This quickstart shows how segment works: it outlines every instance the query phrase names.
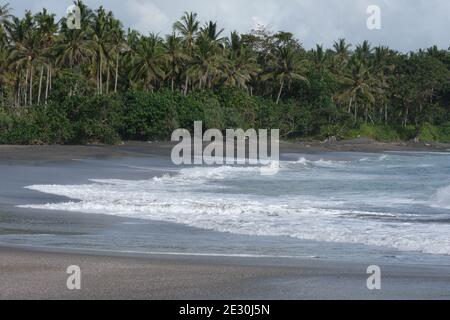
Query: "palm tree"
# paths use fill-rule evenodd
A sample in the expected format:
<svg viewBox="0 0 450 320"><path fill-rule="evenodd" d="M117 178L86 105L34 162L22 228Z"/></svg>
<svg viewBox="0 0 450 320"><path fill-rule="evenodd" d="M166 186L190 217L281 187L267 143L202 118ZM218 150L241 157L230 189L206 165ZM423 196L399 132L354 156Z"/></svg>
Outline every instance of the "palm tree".
<svg viewBox="0 0 450 320"><path fill-rule="evenodd" d="M232 32L230 38L226 42L226 47L228 59L227 63L222 64L224 77L223 84L232 86L236 86L244 89L248 89L248 84L252 78L256 77L260 69L255 56L250 49L243 44L242 40L237 32Z"/></svg>
<svg viewBox="0 0 450 320"><path fill-rule="evenodd" d="M368 66L354 56L352 57L350 75L349 75L340 79L346 88L340 96L340 99L345 99L349 101L348 111L350 112L353 103L354 107L354 122L357 123L358 111L358 102L364 103L365 109L366 122L368 115L368 105L375 103L375 97L374 95L377 88L377 80L370 72Z"/></svg>
<svg viewBox="0 0 450 320"><path fill-rule="evenodd" d="M188 56L192 57L193 52L199 28L200 23L197 19L197 14L190 12L191 13L185 12L183 16L181 17L180 21L175 22L173 26L174 31L179 32L183 38L183 42ZM187 94L189 83L189 77L186 71L184 92L185 96Z"/></svg>
<svg viewBox="0 0 450 320"><path fill-rule="evenodd" d="M192 79L198 80L198 88L202 89L206 87L211 88L214 81L218 79L221 75L221 71L220 67L224 61L222 56L218 54L218 49L214 42L210 41L210 39L204 36L198 38L191 62L187 70L187 75Z"/></svg>
<svg viewBox="0 0 450 320"><path fill-rule="evenodd" d="M225 38L219 36L223 33L224 29L218 29L217 22L209 21L200 31L201 35L216 45L222 45L224 41L225 43Z"/></svg>
<svg viewBox="0 0 450 320"><path fill-rule="evenodd" d="M373 71L377 80L378 88L376 88L377 93L376 96L377 100L381 102L380 109L380 119L384 110L384 121L386 125L388 121L388 98L386 95L386 93L390 87L391 75L395 68L395 66L390 62L390 58L395 53L386 47L380 46L375 48L374 58L373 65Z"/></svg>
<svg viewBox="0 0 450 320"><path fill-rule="evenodd" d="M55 35L57 31L58 26L55 22L55 14L49 14L45 8L43 11L39 13L34 17L37 23L38 31L42 37L42 49L40 58L42 62L40 66L40 70L39 83L37 103L39 104L41 100L42 86L44 71L44 67L47 67L47 82L45 100L47 102L49 83L49 75L51 71L51 62L53 59L53 53L55 41Z"/></svg>
<svg viewBox="0 0 450 320"><path fill-rule="evenodd" d="M41 33L35 29L35 22L30 11L27 11L23 19L13 18L12 23L6 26L9 34L14 44L11 50L10 59L12 64L16 65L20 75L24 69L25 71L25 80L24 105L31 104L33 103L33 78L34 68L39 59L42 57L41 52L43 40Z"/></svg>
<svg viewBox="0 0 450 320"><path fill-rule="evenodd" d="M119 58L121 53L126 53L129 49L125 41L124 33L121 22L118 20L111 17L109 20L109 28L111 35L111 42L113 46L116 55L115 62L115 72L114 87L114 91L116 94L118 85L119 71Z"/></svg>
<svg viewBox="0 0 450 320"><path fill-rule="evenodd" d="M97 91L98 95L103 93L103 69L106 64L109 71L108 63L110 58L109 51L110 53L110 35L108 27L108 21L110 18L110 14L107 13L101 5L96 11L93 19L92 28L92 42L95 54L96 66L96 71Z"/></svg>
<svg viewBox="0 0 450 320"><path fill-rule="evenodd" d="M275 79L276 82L279 83L279 89L276 101L277 105L279 102L284 89L286 82L290 88L292 80L298 80L308 82L308 81L304 74L304 66L302 62L299 58L296 52L289 46L283 46L281 47L277 47L275 51L272 55L272 58L269 65L270 71L263 76L262 79L264 81L270 79Z"/></svg>
<svg viewBox="0 0 450 320"><path fill-rule="evenodd" d="M10 13L11 11L9 7L9 3L6 4L2 6L0 4L0 29L2 29L6 26L5 25L9 24L10 21L13 16Z"/></svg>
<svg viewBox="0 0 450 320"><path fill-rule="evenodd" d="M316 49L311 50L313 64L317 70L322 71L327 67L328 59L329 55L328 54L323 48L324 47L320 45L316 45Z"/></svg>
<svg viewBox="0 0 450 320"><path fill-rule="evenodd" d="M162 68L162 63L164 59L164 53L160 37L154 34L150 34L147 38L146 36L141 37L134 52L133 66L132 73L133 77L136 81L143 80L143 84L144 90L148 91L150 88L151 92L156 86L158 79L165 77L164 76L164 72Z"/></svg>
<svg viewBox="0 0 450 320"><path fill-rule="evenodd" d="M186 61L188 57L184 52L182 46L182 41L180 37L177 37L175 33L171 34L173 35L168 35L164 44L165 53L167 66L167 75L170 79L171 90L174 91L174 87L175 79L179 74L185 61Z"/></svg>
<svg viewBox="0 0 450 320"><path fill-rule="evenodd" d="M343 72L350 58L351 53L350 48L351 48L351 44L346 43L345 39L340 38L338 41L334 42L333 47L333 55L334 53L333 62L333 71L337 74L339 74Z"/></svg>

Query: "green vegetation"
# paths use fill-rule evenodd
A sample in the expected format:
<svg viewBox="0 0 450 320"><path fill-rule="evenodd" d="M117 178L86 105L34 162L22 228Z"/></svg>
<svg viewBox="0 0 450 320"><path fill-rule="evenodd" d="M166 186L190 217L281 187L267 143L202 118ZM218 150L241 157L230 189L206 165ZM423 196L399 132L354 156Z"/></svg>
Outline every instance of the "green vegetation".
<svg viewBox="0 0 450 320"><path fill-rule="evenodd" d="M279 128L284 138L336 139L365 137L386 141L413 140L450 142L450 50L441 50L436 47L409 53L400 53L383 46L372 48L367 41L353 47L340 38L330 50L320 46L308 51L288 32L273 33L262 28L246 34L233 33L226 38L216 22L200 23L195 13L187 13L173 25L173 33L163 38L153 33L143 35L133 30L125 31L120 21L102 7L92 10L78 0L82 17L80 30L69 30L64 19L58 24L54 15L44 9L36 14L27 11L23 17L11 16L8 5L0 6L0 143L22 144L37 143L82 143L91 142L116 143L122 140L168 140L173 130L181 127L190 129L196 120L203 120L205 128Z"/></svg>

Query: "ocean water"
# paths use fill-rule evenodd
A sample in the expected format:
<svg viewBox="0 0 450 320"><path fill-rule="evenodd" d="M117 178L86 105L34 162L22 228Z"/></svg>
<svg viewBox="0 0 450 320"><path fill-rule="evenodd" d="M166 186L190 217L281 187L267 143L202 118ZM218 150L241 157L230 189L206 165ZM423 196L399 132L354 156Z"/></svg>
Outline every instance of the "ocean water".
<svg viewBox="0 0 450 320"><path fill-rule="evenodd" d="M382 154L346 153L336 153L316 154L282 154L279 173L273 176L261 176L259 167L233 166L219 166L177 167L166 164L155 166L151 159L126 162L126 170L118 178L112 174L103 173L101 178L94 177L80 183L30 184L24 185L26 190L45 194L66 197L51 202L35 203L30 200L17 206L24 210L28 209L78 213L88 215L97 214L132 219L136 221L154 221L171 223L200 230L215 231L209 235L222 234L244 236L256 243L252 247L258 247L258 239L277 239L271 249L272 254L302 255L299 251L303 244L321 243L317 248L339 248L338 257L366 248L368 252L393 252L399 255L409 253L446 257L450 255L450 152L431 153L423 152L394 152ZM234 251L230 243L230 252L246 255L245 244ZM133 240L133 233L121 235L122 239ZM155 237L148 237L147 242L158 241ZM73 237L63 242L80 241ZM133 245L129 244L126 248L133 250ZM202 251L209 251L204 245ZM139 248L146 247L140 242ZM163 241L171 242L169 237Z"/></svg>

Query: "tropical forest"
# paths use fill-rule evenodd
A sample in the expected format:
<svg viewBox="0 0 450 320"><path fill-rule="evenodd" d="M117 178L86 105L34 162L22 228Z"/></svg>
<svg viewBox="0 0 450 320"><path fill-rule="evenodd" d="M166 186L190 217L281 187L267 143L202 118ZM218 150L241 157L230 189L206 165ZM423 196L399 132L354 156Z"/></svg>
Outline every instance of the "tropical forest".
<svg viewBox="0 0 450 320"><path fill-rule="evenodd" d="M364 137L380 141L429 141L450 142L450 49L433 47L411 52L400 52L381 45L375 46L368 42L353 44L338 38L331 48L318 45L312 49L303 48L301 41L288 31L273 31L261 26L244 34L236 32L226 33L217 21L202 21L195 12L186 12L174 23L172 33L163 35L154 30L142 33L126 28L113 13L102 7L89 9L82 1L75 1L80 13L80 29L71 28L66 18L59 19L46 9L34 13L27 11L21 16L14 16L8 4L0 4L0 144L60 144L99 143L115 144L125 140L159 141L170 140L172 131L179 128L192 129L194 121L203 121L203 129L252 128L279 129L283 139L337 140Z"/></svg>

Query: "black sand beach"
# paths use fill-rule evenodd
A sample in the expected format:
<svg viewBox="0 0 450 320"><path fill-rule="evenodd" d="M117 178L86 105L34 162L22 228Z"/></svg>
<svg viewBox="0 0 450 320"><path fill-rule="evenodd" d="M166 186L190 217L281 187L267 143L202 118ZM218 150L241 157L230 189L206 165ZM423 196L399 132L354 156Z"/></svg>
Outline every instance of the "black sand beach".
<svg viewBox="0 0 450 320"><path fill-rule="evenodd" d="M309 258L280 258L220 255L212 256L169 254L152 254L37 247L14 245L0 243L0 299L251 299L450 299L450 267L444 265L397 263L382 265L383 275L382 290L369 291L366 285L367 277L366 268L374 263L369 256L366 261L355 262ZM45 163L51 171L53 163L63 166L65 162L74 159L104 159L126 157L136 157L169 156L173 143L147 143L131 142L117 146L0 146L0 163L13 167L25 163L39 166ZM0 197L3 203L0 209L6 212L3 223L8 225L8 219L14 216L26 221L34 221L37 230L8 229L0 227L0 233L7 234L32 232L43 233L54 232L64 234L73 225L82 225L85 230L80 235L88 234L93 229L111 225L122 218L97 216L75 218L76 214L68 213L57 218L63 221L65 216L70 222L66 229L60 229L50 224L51 216L44 213L33 217L34 212L12 207L19 199L11 198L8 189L16 186L2 185ZM281 143L281 151L287 153L311 153L329 151L347 151L380 152L388 150L405 151L417 150L424 151L440 151L449 149L449 145L397 144L383 144L360 140L335 143ZM82 271L82 290L69 291L66 286L67 275L66 270L69 265L79 265ZM51 196L43 195L34 199L45 202ZM25 175L20 183L29 184ZM54 179L49 175L49 184Z"/></svg>
<svg viewBox="0 0 450 320"><path fill-rule="evenodd" d="M145 155L151 155L170 156L172 148L177 143L171 142L135 142L130 141L120 145L86 145L82 146L76 145L0 145L0 161L47 161L70 160L80 158L100 158ZM363 139L348 140L333 142L303 141L305 142L280 142L280 152L289 153L289 152L306 153L329 152L359 152L376 153L386 151L444 151L450 149L450 144L440 143L407 142L389 143L377 142L369 139Z"/></svg>
<svg viewBox="0 0 450 320"><path fill-rule="evenodd" d="M1 299L190 299L230 299L234 300L269 299L412 299L450 299L450 274L446 268L415 266L384 266L383 286L381 291L369 291L366 286L367 276L365 272L367 267L363 264L349 264L338 262L322 262L313 260L217 257L151 255L153 256L120 256L109 253L61 253L11 248L0 248L0 267ZM65 271L69 265L78 265L82 271L81 290L69 291L66 286L67 275Z"/></svg>

